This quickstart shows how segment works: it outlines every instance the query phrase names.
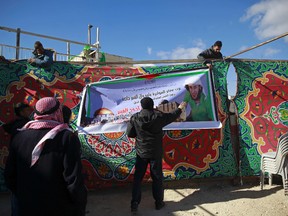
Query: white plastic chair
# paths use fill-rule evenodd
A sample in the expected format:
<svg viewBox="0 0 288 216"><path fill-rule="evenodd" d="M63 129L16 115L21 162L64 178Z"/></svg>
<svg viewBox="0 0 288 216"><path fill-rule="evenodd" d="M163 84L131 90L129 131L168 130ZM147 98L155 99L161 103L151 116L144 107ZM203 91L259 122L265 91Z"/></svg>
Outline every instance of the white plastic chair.
<svg viewBox="0 0 288 216"><path fill-rule="evenodd" d="M267 172L269 177L269 185L272 185L273 178L273 174L281 175L283 183L284 191L285 196L288 196L288 143L288 132L287 132L279 138L278 144L277 148L275 152L269 152L262 154L261 161L261 167L260 182L261 190L263 189L264 185L265 172Z"/></svg>

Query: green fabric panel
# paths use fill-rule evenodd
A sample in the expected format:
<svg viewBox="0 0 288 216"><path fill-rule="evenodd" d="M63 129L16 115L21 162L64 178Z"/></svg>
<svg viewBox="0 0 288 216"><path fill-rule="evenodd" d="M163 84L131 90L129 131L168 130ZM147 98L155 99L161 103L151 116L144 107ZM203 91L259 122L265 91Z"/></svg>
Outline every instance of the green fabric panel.
<svg viewBox="0 0 288 216"><path fill-rule="evenodd" d="M261 61L235 60L233 62L238 77L237 84L237 94L234 99L237 109L239 121L239 139L240 147L241 173L245 176L258 175L260 171L261 155L269 151L275 151L277 146L278 139L283 133L287 132L287 94L288 90L287 86L288 66L288 61Z"/></svg>

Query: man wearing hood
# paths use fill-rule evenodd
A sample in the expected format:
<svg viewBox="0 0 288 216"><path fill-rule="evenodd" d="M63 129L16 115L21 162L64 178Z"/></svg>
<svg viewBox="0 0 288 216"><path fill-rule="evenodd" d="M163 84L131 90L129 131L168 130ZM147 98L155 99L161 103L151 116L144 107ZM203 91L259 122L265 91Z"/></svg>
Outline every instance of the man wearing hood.
<svg viewBox="0 0 288 216"><path fill-rule="evenodd" d="M203 61L203 65L204 63L210 70L212 67L212 59L223 59L222 52L221 54L222 42L220 41L216 41L210 48L205 50L200 53L197 57L199 60Z"/></svg>
<svg viewBox="0 0 288 216"><path fill-rule="evenodd" d="M141 199L141 183L146 171L148 163L150 166L150 170L152 181L152 190L155 201L155 206L156 210L160 210L166 204L163 202L164 194L163 187L162 156L163 150L162 143L163 133L162 128L176 120L180 116L182 109L187 105L183 101L176 110L170 113L164 113L154 109L154 101L149 97L145 97L140 101L142 109L141 111L132 115L128 124L126 132L129 137L136 139L135 145L136 147L136 158L135 169L132 193L131 208L131 212L136 212Z"/></svg>

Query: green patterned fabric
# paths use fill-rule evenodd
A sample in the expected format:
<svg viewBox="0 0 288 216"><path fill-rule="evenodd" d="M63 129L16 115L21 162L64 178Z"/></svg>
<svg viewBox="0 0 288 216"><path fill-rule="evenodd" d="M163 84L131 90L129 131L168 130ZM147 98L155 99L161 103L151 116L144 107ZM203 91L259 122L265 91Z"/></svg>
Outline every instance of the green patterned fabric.
<svg viewBox="0 0 288 216"><path fill-rule="evenodd" d="M94 82L144 74L167 73L174 71L181 71L203 67L203 64L191 64L145 67L118 67L82 65L64 62L54 62L49 69L33 67L25 62L20 61L13 63L0 63L0 113L0 126L14 118L13 107L15 103L24 102L33 106L42 97L56 95L61 102L72 109L72 127L76 129L75 123L78 116L81 92L86 84ZM222 129L198 130L165 131L163 138L164 143L163 170L165 180L170 180L200 178L208 178L222 176L234 176L238 174L237 162L231 141L231 134L228 113L227 74L230 62L215 62L213 69L213 73L218 116L222 124ZM135 156L134 141L128 138L125 133L106 133L95 135L79 135L82 146L82 156L83 172L87 188L91 190L101 187L110 187L114 185L122 185L132 181L134 170ZM3 172L8 154L9 135L0 129L0 191L5 191L5 186L3 176ZM148 182L148 172L144 180Z"/></svg>
<svg viewBox="0 0 288 216"><path fill-rule="evenodd" d="M237 82L237 94L234 99L237 109L239 121L239 135L240 149L241 171L244 176L258 175L260 171L261 155L269 151L275 151L276 149L278 140L281 135L287 132L287 114L288 84L287 80L288 72L288 61L259 61L239 60L232 63L236 69L238 79Z"/></svg>

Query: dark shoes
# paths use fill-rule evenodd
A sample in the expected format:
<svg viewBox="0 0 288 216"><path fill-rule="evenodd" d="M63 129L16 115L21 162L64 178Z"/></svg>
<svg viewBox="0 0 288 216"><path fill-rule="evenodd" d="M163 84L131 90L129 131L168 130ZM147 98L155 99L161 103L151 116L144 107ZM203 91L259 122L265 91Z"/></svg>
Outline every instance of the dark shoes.
<svg viewBox="0 0 288 216"><path fill-rule="evenodd" d="M131 203L131 212L134 213L132 212L137 212L138 206L138 202L135 202Z"/></svg>
<svg viewBox="0 0 288 216"><path fill-rule="evenodd" d="M138 202L134 202L132 203L131 204L131 211L132 213L136 213L138 209ZM161 201L162 202L155 202L155 209L158 210L162 209L165 205L165 202Z"/></svg>
<svg viewBox="0 0 288 216"><path fill-rule="evenodd" d="M155 209L158 210L162 209L165 205L165 202L161 201L162 202L155 202Z"/></svg>

